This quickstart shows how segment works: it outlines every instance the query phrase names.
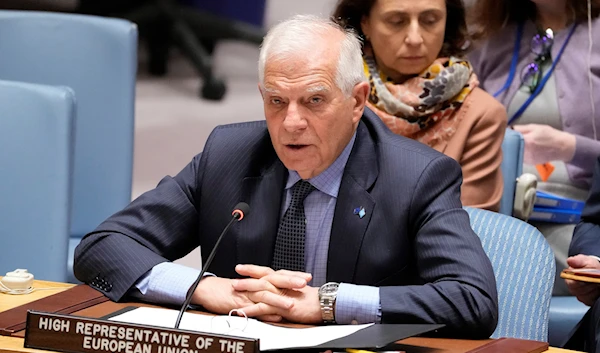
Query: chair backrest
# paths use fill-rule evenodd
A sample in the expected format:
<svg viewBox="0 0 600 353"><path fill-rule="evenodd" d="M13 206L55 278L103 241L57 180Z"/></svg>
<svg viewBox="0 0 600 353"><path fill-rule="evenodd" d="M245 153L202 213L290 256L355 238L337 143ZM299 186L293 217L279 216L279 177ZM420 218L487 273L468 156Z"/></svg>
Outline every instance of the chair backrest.
<svg viewBox="0 0 600 353"><path fill-rule="evenodd" d="M490 259L493 267L497 284L499 304L499 322L492 338L510 337L543 341L548 341L548 324L549 308L555 273L555 265L553 252L543 236L536 228L516 218L480 209L465 207L469 214L472 228L480 237L484 250Z"/></svg>
<svg viewBox="0 0 600 353"><path fill-rule="evenodd" d="M504 186L503 193L501 200L499 213L509 215L513 215L513 208L516 184L516 179L522 174L524 146L524 139L520 133L511 129L506 129L505 135L502 144L502 149L503 157L501 165Z"/></svg>
<svg viewBox="0 0 600 353"><path fill-rule="evenodd" d="M72 211L71 236L80 237L92 230L103 220L129 203L131 196L131 188L133 157L134 111L135 82L137 63L137 27L129 21L81 15L26 11L0 11L0 75L3 79L53 85L63 85L72 88L77 98L74 177Z"/></svg>
<svg viewBox="0 0 600 353"><path fill-rule="evenodd" d="M74 138L75 97L70 88L0 81L0 158L1 174L0 184L0 276L17 268L26 268L41 280L66 281L67 246L69 234L69 219L71 200L71 184Z"/></svg>

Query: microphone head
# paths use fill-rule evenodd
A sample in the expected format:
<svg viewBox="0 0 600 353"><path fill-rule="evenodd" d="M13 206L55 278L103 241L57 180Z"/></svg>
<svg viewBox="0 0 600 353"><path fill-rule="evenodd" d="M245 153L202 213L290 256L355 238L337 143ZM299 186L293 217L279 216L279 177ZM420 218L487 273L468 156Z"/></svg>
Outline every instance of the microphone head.
<svg viewBox="0 0 600 353"><path fill-rule="evenodd" d="M239 221L241 221L244 217L244 216L249 214L250 208L248 204L244 202L239 202L235 207L231 215Z"/></svg>

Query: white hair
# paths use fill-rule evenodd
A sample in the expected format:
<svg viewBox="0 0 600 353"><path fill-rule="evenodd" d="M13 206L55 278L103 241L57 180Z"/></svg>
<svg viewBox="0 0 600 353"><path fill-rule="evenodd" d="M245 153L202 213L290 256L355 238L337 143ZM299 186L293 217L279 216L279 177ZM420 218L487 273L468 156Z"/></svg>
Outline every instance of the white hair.
<svg viewBox="0 0 600 353"><path fill-rule="evenodd" d="M344 29L330 19L321 18L313 15L297 15L276 25L269 30L263 41L260 51L258 68L260 85L264 88L264 81L265 65L267 60L275 57L282 58L291 58L301 56L305 53L310 52L315 46L315 41L331 38L331 30L337 30L346 37L339 43L339 55L335 80L338 87L348 98L351 94L353 89L356 84L367 81L364 71L360 40L354 31Z"/></svg>

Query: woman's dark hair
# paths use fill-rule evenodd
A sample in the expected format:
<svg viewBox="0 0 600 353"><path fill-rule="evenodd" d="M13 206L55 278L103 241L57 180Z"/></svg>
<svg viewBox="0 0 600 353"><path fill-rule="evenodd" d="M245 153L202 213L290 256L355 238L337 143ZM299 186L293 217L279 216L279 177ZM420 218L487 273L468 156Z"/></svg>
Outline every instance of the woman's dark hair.
<svg viewBox="0 0 600 353"><path fill-rule="evenodd" d="M460 56L465 53L465 45L470 39L467 28L465 10L462 0L446 0L447 18L445 33L444 44L439 55L443 57L452 56ZM369 15L372 8L377 0L339 0L332 16L334 21L344 27L353 29L362 37L364 37L360 24L363 17ZM414 2L419 0L410 0Z"/></svg>
<svg viewBox="0 0 600 353"><path fill-rule="evenodd" d="M477 0L473 7L469 21L473 26L476 31L475 37L478 39L483 39L495 34L499 31L506 25L510 23L517 23L525 21L529 19L535 19L536 7L534 3L530 1L516 0ZM566 12L572 20L579 22L583 22L587 21L587 0L570 0L566 2ZM600 0L591 0L591 12L592 18L596 18L600 13Z"/></svg>

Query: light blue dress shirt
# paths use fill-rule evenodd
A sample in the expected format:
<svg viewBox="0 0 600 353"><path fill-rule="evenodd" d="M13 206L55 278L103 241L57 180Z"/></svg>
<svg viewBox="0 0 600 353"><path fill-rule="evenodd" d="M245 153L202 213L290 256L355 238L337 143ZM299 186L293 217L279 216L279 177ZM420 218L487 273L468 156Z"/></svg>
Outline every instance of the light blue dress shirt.
<svg viewBox="0 0 600 353"><path fill-rule="evenodd" d="M311 273L313 278L309 285L316 287L323 285L326 280L328 248L335 207L344 169L355 141L356 134L354 134L347 146L333 164L317 176L308 180L316 189L305 198L304 205L307 222L305 244L305 260L306 272ZM140 290L132 295L146 301L167 304L182 304L189 289L197 277L200 271L177 264L166 262L157 265L140 279L135 285ZM335 313L336 322L342 324L381 322L381 315L379 289L375 287L340 283L336 300ZM291 187L301 179L296 171L289 170L288 179L286 185L286 197L280 214L282 218L291 201Z"/></svg>

